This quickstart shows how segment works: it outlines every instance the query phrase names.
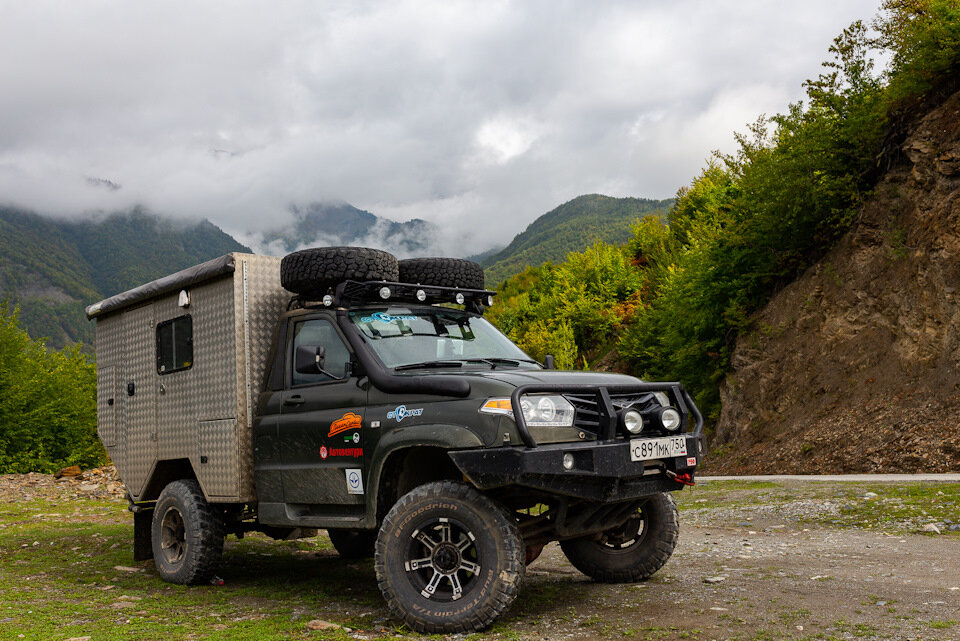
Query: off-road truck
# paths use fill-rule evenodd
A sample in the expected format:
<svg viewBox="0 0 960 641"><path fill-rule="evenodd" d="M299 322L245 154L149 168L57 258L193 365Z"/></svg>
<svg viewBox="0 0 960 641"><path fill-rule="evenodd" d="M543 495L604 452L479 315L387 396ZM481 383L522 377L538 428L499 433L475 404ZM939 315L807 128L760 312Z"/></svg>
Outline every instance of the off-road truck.
<svg viewBox="0 0 960 641"><path fill-rule="evenodd" d="M414 629L424 632L472 631L486 628L515 599L528 565L549 541L557 541L572 565L597 581L630 582L647 579L669 559L678 536L678 516L670 493L692 483L702 449L702 416L679 383L647 383L626 375L554 370L532 359L482 317L496 295L485 289L480 266L463 260L431 258L398 261L389 253L363 248L315 248L276 258L232 253L99 302L86 310L96 322L98 433L125 482L134 519L134 558L154 559L160 578L187 585L210 582L220 562L225 535L261 531L275 538L307 537L324 528L342 557L373 556L378 581L388 605Z"/></svg>

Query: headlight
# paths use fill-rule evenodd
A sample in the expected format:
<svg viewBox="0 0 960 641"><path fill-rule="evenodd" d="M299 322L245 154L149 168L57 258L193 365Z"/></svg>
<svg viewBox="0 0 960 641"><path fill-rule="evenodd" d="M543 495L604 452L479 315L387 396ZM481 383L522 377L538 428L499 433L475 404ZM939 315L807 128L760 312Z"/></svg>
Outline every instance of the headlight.
<svg viewBox="0 0 960 641"><path fill-rule="evenodd" d="M574 422L574 407L563 397L559 395L532 395L522 397L520 403L526 425L530 427L571 427ZM510 398L493 398L487 400L480 409L481 413L497 414L515 416Z"/></svg>

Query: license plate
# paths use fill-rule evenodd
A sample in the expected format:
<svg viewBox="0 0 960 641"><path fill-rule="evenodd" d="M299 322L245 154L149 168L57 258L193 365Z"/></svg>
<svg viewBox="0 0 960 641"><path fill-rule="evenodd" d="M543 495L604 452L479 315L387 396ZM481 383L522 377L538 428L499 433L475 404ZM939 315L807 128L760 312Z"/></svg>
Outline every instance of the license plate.
<svg viewBox="0 0 960 641"><path fill-rule="evenodd" d="M629 446L630 450L631 461L637 461L685 456L687 453L685 437L677 436L679 437L672 437L652 439L636 440L631 441Z"/></svg>

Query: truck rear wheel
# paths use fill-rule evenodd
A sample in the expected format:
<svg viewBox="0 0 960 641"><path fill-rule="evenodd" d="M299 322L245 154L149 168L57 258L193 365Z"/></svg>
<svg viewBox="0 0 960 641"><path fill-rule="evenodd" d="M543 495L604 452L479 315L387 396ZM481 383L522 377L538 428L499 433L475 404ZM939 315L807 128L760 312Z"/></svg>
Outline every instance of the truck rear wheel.
<svg viewBox="0 0 960 641"><path fill-rule="evenodd" d="M166 485L155 506L151 529L154 560L160 577L167 581L180 584L199 584L207 582L212 578L221 560L224 541L223 518L204 498L198 482L192 480L179 480Z"/></svg>
<svg viewBox="0 0 960 641"><path fill-rule="evenodd" d="M342 558L349 559L359 559L372 558L374 555L377 531L340 529L329 529L328 535L335 549Z"/></svg>
<svg viewBox="0 0 960 641"><path fill-rule="evenodd" d="M472 289L484 289L485 282L483 269L478 263L468 260L452 258L414 258L399 261L399 277L402 282L436 286Z"/></svg>
<svg viewBox="0 0 960 641"><path fill-rule="evenodd" d="M394 282L399 279L397 259L390 253L376 249L357 247L321 247L302 250L289 254L282 259L280 267L281 285L286 289L299 295L322 297L328 289L345 280L367 281L372 280L384 280Z"/></svg>
<svg viewBox="0 0 960 641"><path fill-rule="evenodd" d="M673 499L667 492L651 496L637 513L621 526L591 537L564 540L559 543L565 555L578 570L598 581L612 583L625 583L641 581L650 577L663 566L670 557L676 545L679 531L677 507Z"/></svg>
<svg viewBox="0 0 960 641"><path fill-rule="evenodd" d="M516 596L524 575L524 547L514 519L501 507L471 487L458 482L444 481L422 485L402 497L386 516L377 539L375 565L379 585L391 609L412 628L423 633L473 632L486 628L510 605Z"/></svg>

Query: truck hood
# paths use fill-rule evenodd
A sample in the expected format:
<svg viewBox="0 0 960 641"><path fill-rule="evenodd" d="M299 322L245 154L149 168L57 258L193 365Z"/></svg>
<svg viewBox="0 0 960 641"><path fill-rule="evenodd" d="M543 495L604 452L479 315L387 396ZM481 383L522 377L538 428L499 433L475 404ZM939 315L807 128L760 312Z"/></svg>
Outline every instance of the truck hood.
<svg viewBox="0 0 960 641"><path fill-rule="evenodd" d="M513 387L519 387L523 385L543 384L605 386L640 384L640 379L626 375L600 372L578 371L532 370L520 370L492 369L494 370L478 371L474 370L465 372L456 370L432 371L432 375L452 375L474 380L481 379L505 383Z"/></svg>

